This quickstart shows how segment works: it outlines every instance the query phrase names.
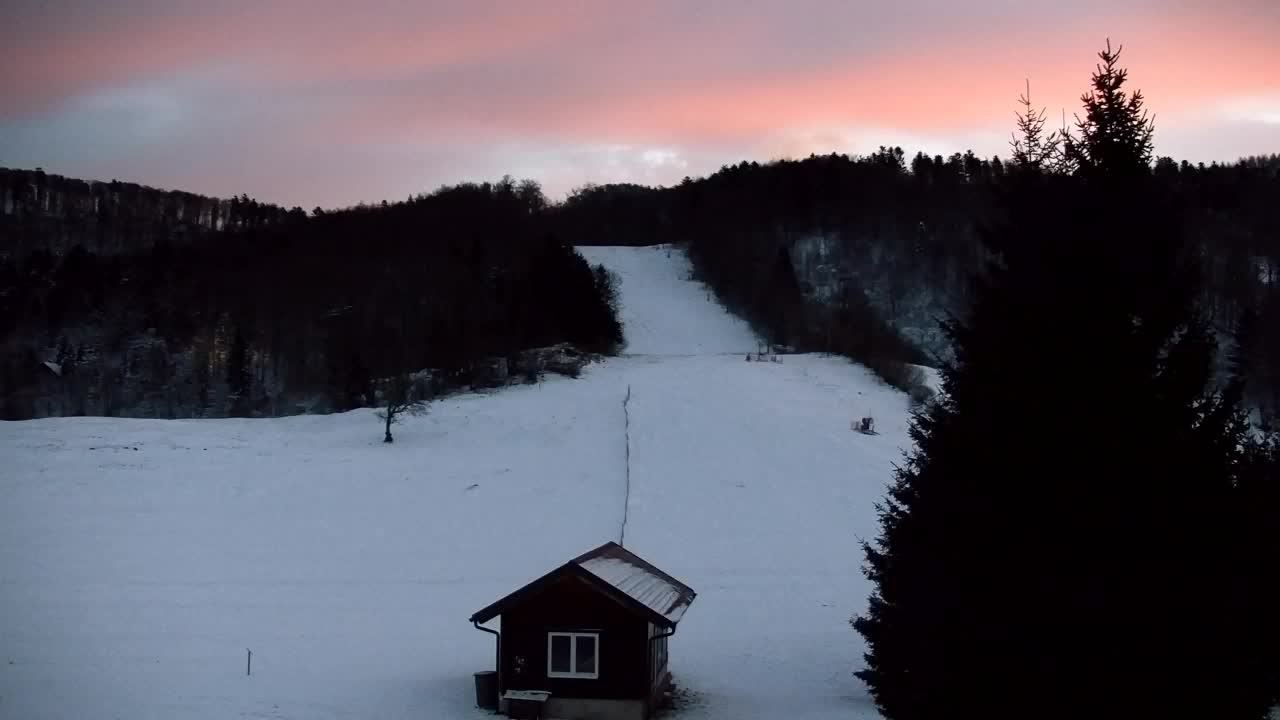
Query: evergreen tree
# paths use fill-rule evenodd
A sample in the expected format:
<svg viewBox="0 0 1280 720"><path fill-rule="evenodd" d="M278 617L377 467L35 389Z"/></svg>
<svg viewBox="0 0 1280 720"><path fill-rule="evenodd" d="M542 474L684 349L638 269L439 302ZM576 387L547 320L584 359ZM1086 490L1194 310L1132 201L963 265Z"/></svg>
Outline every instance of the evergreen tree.
<svg viewBox="0 0 1280 720"><path fill-rule="evenodd" d="M227 374L226 378L229 391L230 415L237 417L248 415L251 405L251 396L252 380L248 338L240 322L235 323L227 364Z"/></svg>
<svg viewBox="0 0 1280 720"><path fill-rule="evenodd" d="M1031 101L1030 85L1028 80L1025 94L1019 97L1019 103L1024 109L1016 114L1016 122L1017 128L1010 142L1013 163L1017 168L1034 171L1064 171L1068 170L1063 147L1064 136L1057 132L1046 132L1046 109L1035 110Z"/></svg>
<svg viewBox="0 0 1280 720"><path fill-rule="evenodd" d="M1229 589L1233 605L1224 619L1233 642L1230 653L1234 661L1228 665L1227 672L1234 673L1235 693L1227 699L1230 703L1227 717L1265 717L1268 708L1274 709L1280 702L1280 612L1276 611L1275 593L1280 586L1280 525L1275 521L1280 515L1280 434L1264 411L1259 424L1244 438L1236 473L1229 531L1235 550L1227 560L1235 585ZM1232 399L1242 398L1249 380L1252 346L1258 330L1254 314L1246 311L1238 326L1230 360L1230 378L1225 394Z"/></svg>
<svg viewBox="0 0 1280 720"><path fill-rule="evenodd" d="M1091 89L1080 97L1086 112L1084 119L1077 116L1078 138L1067 135L1066 140L1067 155L1085 176L1143 172L1149 169L1153 154L1154 120L1147 115L1141 90L1130 94L1122 89L1127 80L1127 71L1118 65L1123 46L1113 51L1108 39L1106 49L1099 53L1100 62L1094 72Z"/></svg>
<svg viewBox="0 0 1280 720"><path fill-rule="evenodd" d="M787 247L779 247L768 269L768 278L764 284L766 291L764 296L758 301L760 305L759 313L765 318L766 337L771 343L785 345L791 344L796 333L796 325L803 299L797 282L794 268Z"/></svg>
<svg viewBox="0 0 1280 720"><path fill-rule="evenodd" d="M875 586L868 609L852 622L867 643L865 681L883 714L892 720L948 717L1263 717L1269 692L1259 668L1268 664L1247 638L1263 621L1246 612L1239 533L1233 533L1246 430L1235 391L1213 393L1214 336L1198 312L1197 266L1171 204L1150 184L1151 125L1141 108L1141 94L1122 91L1126 76L1108 45L1086 100L1081 139L1070 142L1080 179L1041 174L1021 174L1003 198L1004 217L984 237L994 259L975 283L970 316L946 325L957 355L944 372L944 395L913 424L914 448L881 508L881 536L864 546L867 574Z"/></svg>

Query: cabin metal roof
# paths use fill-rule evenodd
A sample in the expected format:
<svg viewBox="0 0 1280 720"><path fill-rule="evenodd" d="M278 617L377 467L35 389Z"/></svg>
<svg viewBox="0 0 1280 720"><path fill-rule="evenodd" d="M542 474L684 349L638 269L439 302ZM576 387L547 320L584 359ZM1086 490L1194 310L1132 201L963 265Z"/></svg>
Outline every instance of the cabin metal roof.
<svg viewBox="0 0 1280 720"><path fill-rule="evenodd" d="M695 591L643 559L614 542L609 542L570 561L479 611L469 619L473 622L486 622L537 593L552 582L567 575L579 576L598 590L662 627L674 628L696 596Z"/></svg>

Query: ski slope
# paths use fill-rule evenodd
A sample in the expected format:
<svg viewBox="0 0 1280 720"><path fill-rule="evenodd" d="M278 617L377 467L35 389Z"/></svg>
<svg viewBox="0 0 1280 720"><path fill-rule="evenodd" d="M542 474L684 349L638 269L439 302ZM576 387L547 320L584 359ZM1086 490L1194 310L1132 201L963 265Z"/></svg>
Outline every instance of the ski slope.
<svg viewBox="0 0 1280 720"><path fill-rule="evenodd" d="M79 418L0 423L0 718L310 718L484 718L473 704L472 672L493 667L493 637L475 631L465 620L472 612L570 558L620 534L626 509L626 546L693 587L699 594L671 641L671 665L683 699L677 718L843 718L876 716L863 688L852 676L864 649L847 620L867 599L858 541L876 533L875 506L907 441L907 399L859 366L820 356L786 356L780 364L743 361L756 342L742 322L724 313L688 275L687 259L668 248L585 248L584 255L618 273L629 355L590 366L582 377L448 398L396 428L397 443L385 447L373 411L264 420L163 421ZM873 415L881 435L851 433L852 418ZM630 437L624 431L623 399L630 388ZM245 675L247 649L253 650L252 676Z"/></svg>
<svg viewBox="0 0 1280 720"><path fill-rule="evenodd" d="M683 252L669 245L647 247L580 247L579 252L593 265L604 264L620 279L623 301L619 310L624 329L626 355L674 355L739 354L756 348L756 338L744 320L728 314L716 303L710 290L691 279L693 268Z"/></svg>

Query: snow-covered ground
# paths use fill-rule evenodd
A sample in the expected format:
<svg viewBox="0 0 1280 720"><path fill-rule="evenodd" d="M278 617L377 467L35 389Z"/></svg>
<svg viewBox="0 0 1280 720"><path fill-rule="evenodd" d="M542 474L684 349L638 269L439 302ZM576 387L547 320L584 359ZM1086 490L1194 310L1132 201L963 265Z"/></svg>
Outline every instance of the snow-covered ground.
<svg viewBox="0 0 1280 720"><path fill-rule="evenodd" d="M580 377L437 401L428 416L407 419L386 447L372 411L266 420L164 421L75 418L0 424L0 718L488 718L473 706L472 672L493 667L493 638L469 627L467 616L523 583L620 533L624 507L626 441L622 403L629 386L631 489L625 545L699 591L670 646L673 673L690 698L679 718L843 718L875 716L863 689L849 673L861 664L862 644L847 622L867 598L858 540L875 534L875 505L906 442L907 399L856 365L820 356L785 356L779 364L743 361L756 342L744 324L724 313L688 275L684 255L664 248L588 248L583 253L619 272L629 355L592 366ZM853 417L874 415L880 435L851 433ZM253 650L253 675L245 676L246 649Z"/></svg>

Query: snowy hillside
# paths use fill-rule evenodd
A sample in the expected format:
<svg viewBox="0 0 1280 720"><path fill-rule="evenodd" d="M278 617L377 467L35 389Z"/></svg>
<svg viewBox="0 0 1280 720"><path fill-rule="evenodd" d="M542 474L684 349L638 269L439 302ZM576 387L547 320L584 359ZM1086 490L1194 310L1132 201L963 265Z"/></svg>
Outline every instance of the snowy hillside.
<svg viewBox="0 0 1280 720"><path fill-rule="evenodd" d="M623 302L620 311L626 342L625 353L631 355L740 354L756 348L756 338L744 320L725 313L705 286L691 280L692 265L682 252L667 246L649 247L583 247L578 250L592 265L603 264L618 276L622 283Z"/></svg>
<svg viewBox="0 0 1280 720"><path fill-rule="evenodd" d="M863 648L846 620L866 602L857 541L875 534L875 504L906 442L907 400L863 369L834 358L789 355L779 364L744 362L755 341L743 323L721 311L687 275L687 259L663 248L586 248L583 253L619 273L629 355L589 367L582 377L450 398L398 428L396 444L384 447L372 410L285 419L180 421L57 419L0 424L0 718L488 718L473 706L472 672L493 667L493 638L469 627L467 616L526 581L622 532L627 446L622 402L629 388L631 493L625 546L692 586L699 594L670 643L672 670L689 700L680 718L844 718L875 715L853 671ZM876 416L880 436L852 433L852 417ZM253 649L253 675L245 676L246 649Z"/></svg>

